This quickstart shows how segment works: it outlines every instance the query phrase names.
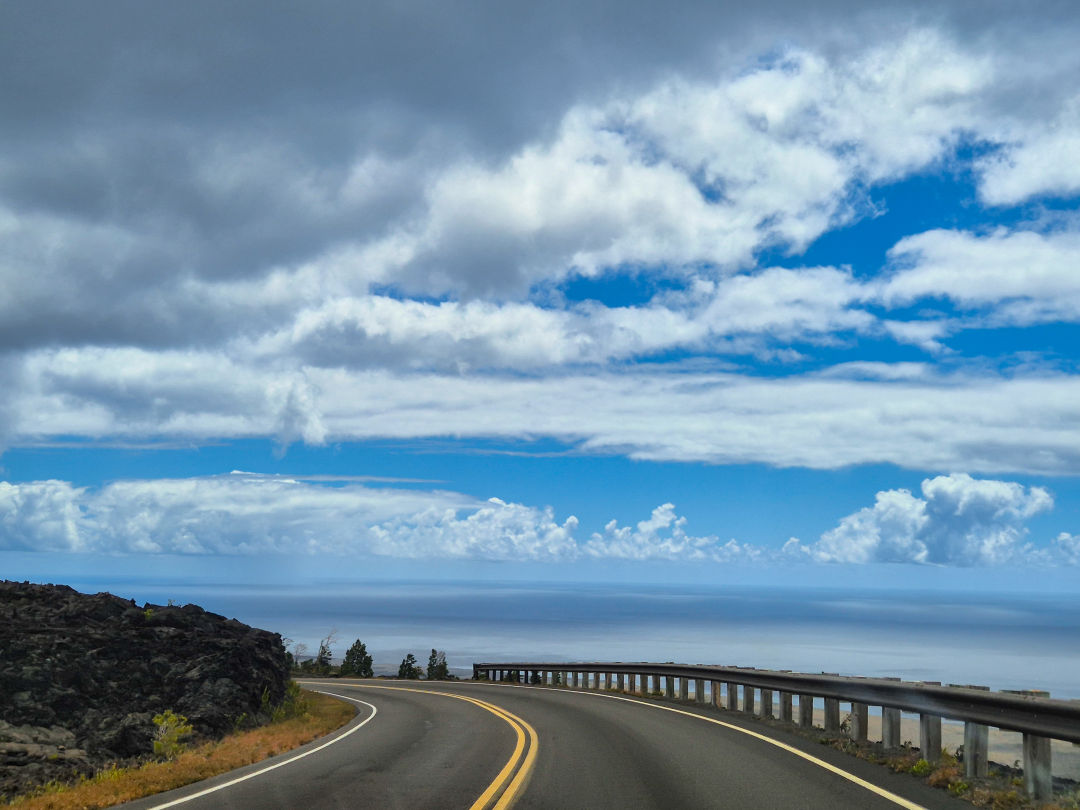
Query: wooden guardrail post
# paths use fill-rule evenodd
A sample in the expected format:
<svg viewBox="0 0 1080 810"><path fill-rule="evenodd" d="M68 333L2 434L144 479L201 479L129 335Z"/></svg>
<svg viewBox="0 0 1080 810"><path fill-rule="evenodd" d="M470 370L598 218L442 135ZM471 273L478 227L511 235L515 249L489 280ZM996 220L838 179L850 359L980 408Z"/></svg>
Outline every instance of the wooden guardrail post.
<svg viewBox="0 0 1080 810"><path fill-rule="evenodd" d="M824 727L827 732L836 733L840 731L840 726L839 699L826 697L824 700Z"/></svg>
<svg viewBox="0 0 1080 810"><path fill-rule="evenodd" d="M940 762L942 749L941 738L941 716L924 713L920 715L920 752L923 758L932 763ZM941 686L939 681L923 681L923 685L934 686Z"/></svg>
<svg viewBox="0 0 1080 810"><path fill-rule="evenodd" d="M720 681L713 680L710 685L711 705L717 708L722 708L721 694L722 686Z"/></svg>
<svg viewBox="0 0 1080 810"><path fill-rule="evenodd" d="M793 693L780 691L779 696L779 702L780 720L789 723L793 722Z"/></svg>
<svg viewBox="0 0 1080 810"><path fill-rule="evenodd" d="M689 679L685 677L681 677L679 680L679 699L686 702L689 698Z"/></svg>
<svg viewBox="0 0 1080 810"><path fill-rule="evenodd" d="M607 671L604 675L604 689L608 691L612 690L612 673Z"/></svg>
<svg viewBox="0 0 1080 810"><path fill-rule="evenodd" d="M695 679L695 702L700 704L705 703L705 679Z"/></svg>
<svg viewBox="0 0 1080 810"><path fill-rule="evenodd" d="M1052 763L1051 742L1049 738L1023 733L1023 775L1026 795L1037 802L1052 798ZM1002 690L1015 694L1046 698L1050 696L1049 692L1041 690Z"/></svg>
<svg viewBox="0 0 1080 810"><path fill-rule="evenodd" d="M814 726L814 698L811 694L799 693L799 726L806 728L810 728Z"/></svg>
<svg viewBox="0 0 1080 810"><path fill-rule="evenodd" d="M941 737L941 716L920 713L920 751L922 758L933 764L940 761L942 748Z"/></svg>
<svg viewBox="0 0 1080 810"><path fill-rule="evenodd" d="M760 713L762 717L771 718L773 717L773 690L769 689L760 689L761 709Z"/></svg>
<svg viewBox="0 0 1080 810"><path fill-rule="evenodd" d="M755 714L755 687L743 684L743 711L748 714L753 715Z"/></svg>
<svg viewBox="0 0 1080 810"><path fill-rule="evenodd" d="M727 709L733 711L738 710L738 685L731 682L727 682L726 689Z"/></svg>
<svg viewBox="0 0 1080 810"><path fill-rule="evenodd" d="M890 707L882 707L882 742L885 749L895 749L901 747L901 709Z"/></svg>
<svg viewBox="0 0 1080 810"><path fill-rule="evenodd" d="M1028 797L1036 801L1042 801L1052 798L1051 749L1051 743L1050 739L1029 734L1023 734L1023 775L1026 793Z"/></svg>
<svg viewBox="0 0 1080 810"><path fill-rule="evenodd" d="M866 742L868 739L868 705L864 703L851 702L851 725L850 732L851 738L857 742Z"/></svg>
<svg viewBox="0 0 1080 810"><path fill-rule="evenodd" d="M965 778L978 778L988 776L988 766L989 726L972 722L965 722L964 729L963 755ZM989 686L967 685L966 688L989 691Z"/></svg>

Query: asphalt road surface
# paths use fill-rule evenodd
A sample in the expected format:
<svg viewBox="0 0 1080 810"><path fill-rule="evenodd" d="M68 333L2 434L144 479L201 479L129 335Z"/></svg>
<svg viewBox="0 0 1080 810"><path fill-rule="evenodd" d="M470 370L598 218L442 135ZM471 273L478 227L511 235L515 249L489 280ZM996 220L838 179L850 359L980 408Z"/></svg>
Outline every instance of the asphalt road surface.
<svg viewBox="0 0 1080 810"><path fill-rule="evenodd" d="M899 808L969 808L968 804L910 778L790 734L775 731L738 713L670 701L645 700L589 691L475 683L329 680L305 685L351 699L358 706L357 718L342 732L293 752L178 790L123 805L128 808L158 808L262 810L269 808L411 808L479 810L489 808L633 809L638 808L788 808L803 810L895 810Z"/></svg>

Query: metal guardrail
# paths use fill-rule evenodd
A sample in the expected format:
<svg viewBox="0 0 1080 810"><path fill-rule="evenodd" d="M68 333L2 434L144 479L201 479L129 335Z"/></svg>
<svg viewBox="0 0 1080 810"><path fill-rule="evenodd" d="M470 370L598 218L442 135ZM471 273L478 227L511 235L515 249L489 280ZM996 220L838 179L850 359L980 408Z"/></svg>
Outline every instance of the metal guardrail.
<svg viewBox="0 0 1080 810"><path fill-rule="evenodd" d="M721 684L727 684L727 708L738 708L737 694L732 696L731 687L761 691L763 713L772 714L772 693L780 692L783 719L791 720L792 695L800 695L801 724L808 725L802 706L806 698L818 697L826 700L826 727L830 726L829 704L836 718L838 702L851 702L854 715L858 706L865 736L866 706L883 707L883 723L894 722L894 745L899 745L899 711L920 714L921 748L940 747L940 719L945 718L965 722L965 769L971 776L986 774L986 728L993 727L1024 734L1025 780L1030 797L1040 799L1048 798L1051 790L1049 739L1080 743L1080 701L1056 700L1039 693L992 692L980 687L823 674L813 674L735 667L646 662L567 663L561 662L486 662L473 664L474 678L514 673L532 674L571 673L642 677L643 688L648 677L658 691L661 677L667 679L666 695L673 696L672 679L681 679L679 695L687 697L687 681L712 682L713 701L718 707ZM934 762L940 752L924 751L922 755ZM753 693L748 700L753 711Z"/></svg>

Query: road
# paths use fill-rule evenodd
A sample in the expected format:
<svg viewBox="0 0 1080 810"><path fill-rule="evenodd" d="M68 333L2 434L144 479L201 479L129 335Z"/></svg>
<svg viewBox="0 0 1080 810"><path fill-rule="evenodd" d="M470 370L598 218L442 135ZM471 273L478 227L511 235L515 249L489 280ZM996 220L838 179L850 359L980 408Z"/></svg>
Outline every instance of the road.
<svg viewBox="0 0 1080 810"><path fill-rule="evenodd" d="M123 805L134 810L182 806L183 810L293 808L508 808L766 808L894 810L900 807L966 808L970 805L915 780L784 732L773 733L763 724L729 712L670 701L655 701L560 689L490 684L331 680L306 686L358 701L358 715L344 736L328 745L325 741L196 785ZM322 748L291 762L320 744Z"/></svg>

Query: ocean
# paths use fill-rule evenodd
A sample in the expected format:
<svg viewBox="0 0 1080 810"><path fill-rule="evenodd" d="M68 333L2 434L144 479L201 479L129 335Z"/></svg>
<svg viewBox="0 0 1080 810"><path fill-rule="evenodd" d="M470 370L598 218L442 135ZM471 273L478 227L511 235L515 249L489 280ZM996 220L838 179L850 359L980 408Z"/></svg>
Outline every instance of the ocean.
<svg viewBox="0 0 1080 810"><path fill-rule="evenodd" d="M315 652L320 639L335 631L334 655L341 656L354 640L363 640L374 657L376 673L396 672L399 661L410 651L424 664L432 647L445 651L452 670L470 676L473 661L665 661L742 666L984 685L994 689L1045 689L1055 697L1080 699L1080 595L954 593L824 587L701 586L419 580L415 581L309 582L287 585L101 582L70 583L81 591L107 590L137 601L195 603L207 609L279 633Z"/></svg>

